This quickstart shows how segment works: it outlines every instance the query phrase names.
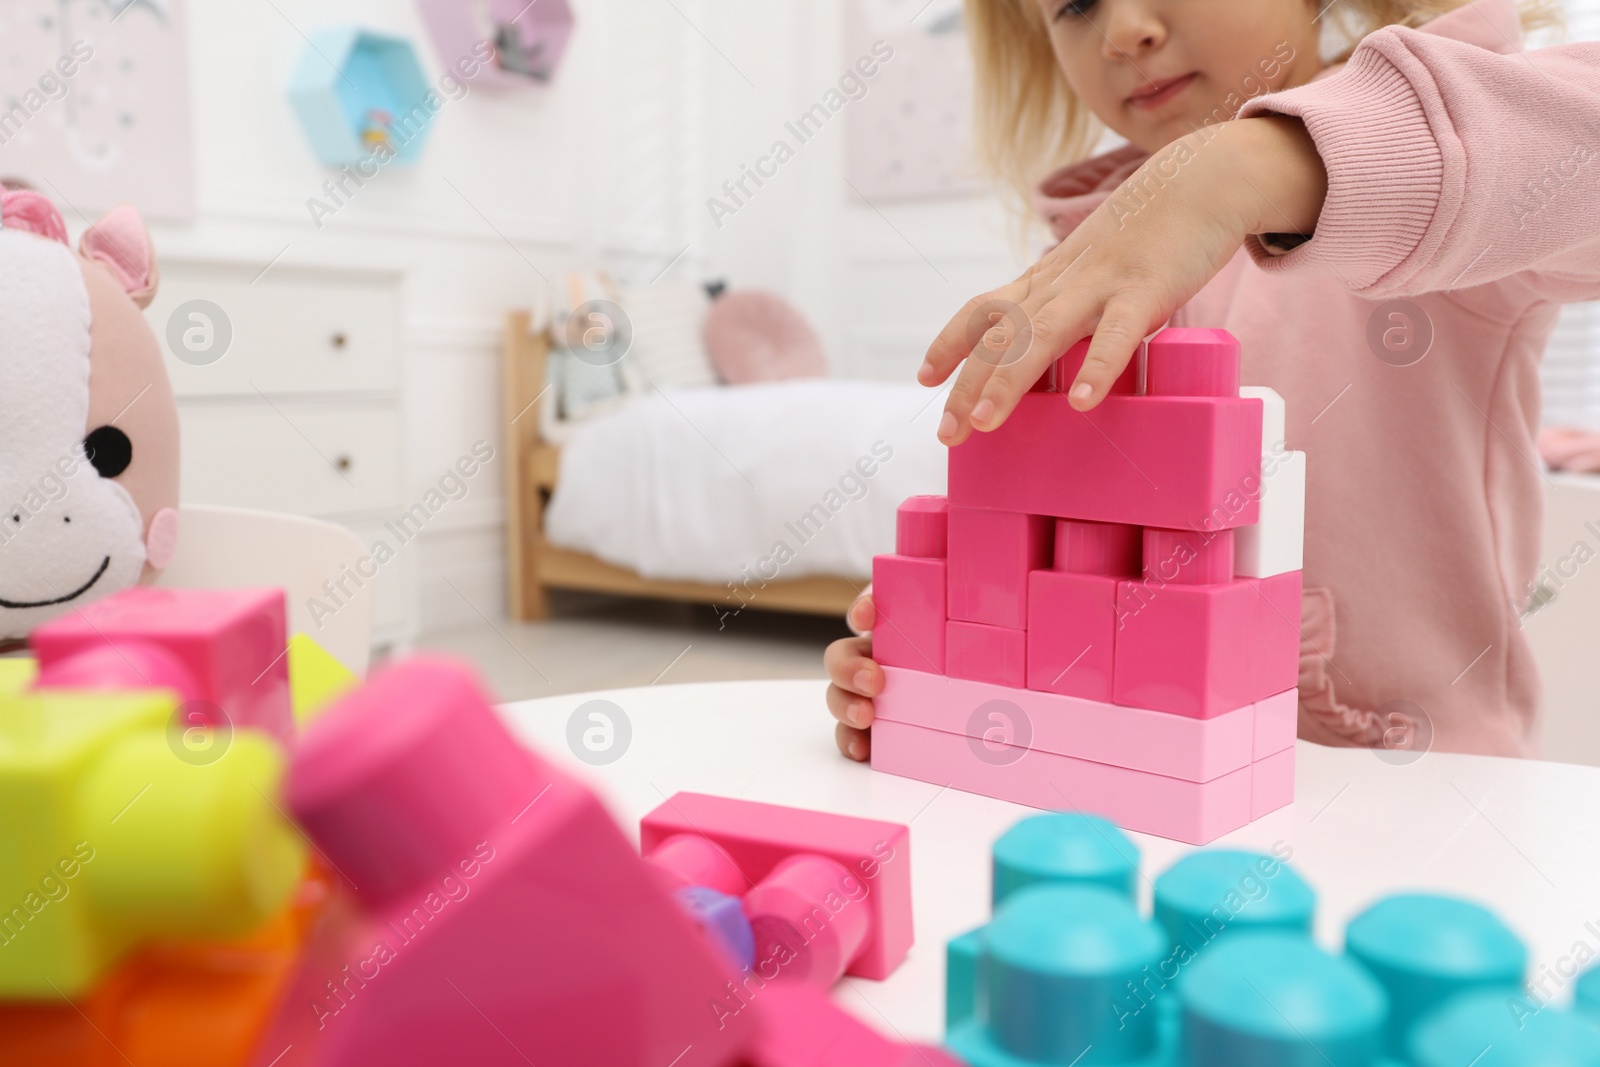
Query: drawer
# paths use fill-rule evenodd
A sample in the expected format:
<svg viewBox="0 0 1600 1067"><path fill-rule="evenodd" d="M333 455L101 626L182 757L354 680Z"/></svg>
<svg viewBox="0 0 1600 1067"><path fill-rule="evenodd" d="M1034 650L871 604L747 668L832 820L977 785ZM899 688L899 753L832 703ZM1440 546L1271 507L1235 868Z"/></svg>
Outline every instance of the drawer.
<svg viewBox="0 0 1600 1067"><path fill-rule="evenodd" d="M174 390L181 396L244 396L339 392L384 392L398 389L400 377L398 293L394 282L366 276L275 267L256 281L253 272L237 267L179 263L165 267L158 297L146 314L162 346ZM219 356L214 355L225 336L228 344ZM193 301L206 301L211 307L197 307Z"/></svg>
<svg viewBox="0 0 1600 1067"><path fill-rule="evenodd" d="M393 408L258 401L254 403L180 405L182 497L188 502L255 508L318 516L398 512L402 483L400 414Z"/></svg>

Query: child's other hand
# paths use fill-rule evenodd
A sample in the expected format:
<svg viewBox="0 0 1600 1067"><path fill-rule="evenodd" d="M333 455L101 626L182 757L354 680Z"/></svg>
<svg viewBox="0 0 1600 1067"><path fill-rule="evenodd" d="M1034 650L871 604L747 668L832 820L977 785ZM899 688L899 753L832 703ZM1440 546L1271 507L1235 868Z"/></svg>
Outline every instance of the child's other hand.
<svg viewBox="0 0 1600 1067"><path fill-rule="evenodd" d="M1265 117L1223 123L1175 141L1154 155L1071 234L1016 281L970 300L935 339L917 376L923 385L939 385L965 360L948 400L937 434L946 445L958 445L974 430L989 431L999 427L1047 367L1081 337L1094 335L1084 362L1067 394L1074 408L1087 411L1101 401L1144 339L1190 299L1235 255L1247 235L1268 232L1311 233L1326 195L1327 174L1311 138L1297 118Z"/></svg>
<svg viewBox="0 0 1600 1067"><path fill-rule="evenodd" d="M833 642L825 651L824 664L831 683L827 692L828 709L838 721L835 732L837 744L842 754L857 761L866 761L870 755L870 726L873 719L872 698L883 690L884 672L870 657L871 643L870 632L875 623L875 608L869 591L855 601L845 615L847 622L858 635Z"/></svg>

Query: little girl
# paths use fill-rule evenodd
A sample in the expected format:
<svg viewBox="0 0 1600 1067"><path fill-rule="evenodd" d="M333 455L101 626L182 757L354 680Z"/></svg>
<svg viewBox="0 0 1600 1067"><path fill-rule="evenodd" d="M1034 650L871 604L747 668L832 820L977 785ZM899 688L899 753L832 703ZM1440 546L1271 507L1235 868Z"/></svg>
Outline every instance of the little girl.
<svg viewBox="0 0 1600 1067"><path fill-rule="evenodd" d="M933 341L918 379L932 387L959 370L937 434L949 446L998 427L1050 362L1080 336L1094 337L1068 398L1081 411L1098 404L1145 336L1165 324L1227 328L1243 343L1243 381L1273 387L1287 399L1289 447L1308 452L1299 736L1333 745L1379 745L1398 728L1447 751L1534 755L1540 684L1518 620L1537 564L1541 519L1538 362L1562 302L1600 299L1600 45L1571 45L1524 53L1521 30L1554 20L1541 4L1505 0L1160 0L967 0L983 147L998 174L1014 180L1038 178L1049 162L1081 157L1094 132L1089 111L1130 145L1049 174L1032 197L1061 242L1016 281L972 300ZM866 636L835 642L825 654L839 748L851 758L868 759L873 698L885 683ZM1339 18L1369 31L1343 62L1325 67L1318 52L1320 31ZM1019 306L1032 331L991 331L974 353L971 321L997 306ZM858 634L872 629L873 604L863 597L848 616Z"/></svg>

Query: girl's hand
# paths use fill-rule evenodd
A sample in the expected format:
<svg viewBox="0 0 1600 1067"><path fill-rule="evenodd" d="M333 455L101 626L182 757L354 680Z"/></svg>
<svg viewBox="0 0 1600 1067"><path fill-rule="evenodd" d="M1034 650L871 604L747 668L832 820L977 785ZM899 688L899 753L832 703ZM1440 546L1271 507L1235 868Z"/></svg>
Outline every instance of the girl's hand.
<svg viewBox="0 0 1600 1067"><path fill-rule="evenodd" d="M965 360L937 432L944 444L957 445L973 431L998 428L1049 365L1080 338L1093 334L1087 356L1067 394L1074 409L1089 410L1103 398L1145 337L1163 324L1229 262L1248 235L1267 232L1310 233L1326 196L1327 174L1311 138L1298 119L1273 116L1226 122L1177 140L1154 155L1071 234L1016 281L970 301L937 336L917 377L929 387L943 382Z"/></svg>
<svg viewBox="0 0 1600 1067"><path fill-rule="evenodd" d="M847 612L846 621L859 636L834 641L825 652L824 662L831 684L827 692L827 706L838 722L835 732L836 742L842 754L854 760L865 761L870 757L870 726L873 720L872 697L883 691L884 671L870 658L871 648L870 632L875 622L875 611L869 590L855 601Z"/></svg>

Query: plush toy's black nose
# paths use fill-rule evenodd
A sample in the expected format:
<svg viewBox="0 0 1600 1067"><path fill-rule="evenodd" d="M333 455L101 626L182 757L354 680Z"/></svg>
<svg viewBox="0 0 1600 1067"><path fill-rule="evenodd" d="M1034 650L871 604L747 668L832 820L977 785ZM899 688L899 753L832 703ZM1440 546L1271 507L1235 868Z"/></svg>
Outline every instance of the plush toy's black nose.
<svg viewBox="0 0 1600 1067"><path fill-rule="evenodd" d="M113 478L125 471L132 461L132 443L124 432L112 425L104 425L90 432L84 440L85 451L90 462L102 477Z"/></svg>

